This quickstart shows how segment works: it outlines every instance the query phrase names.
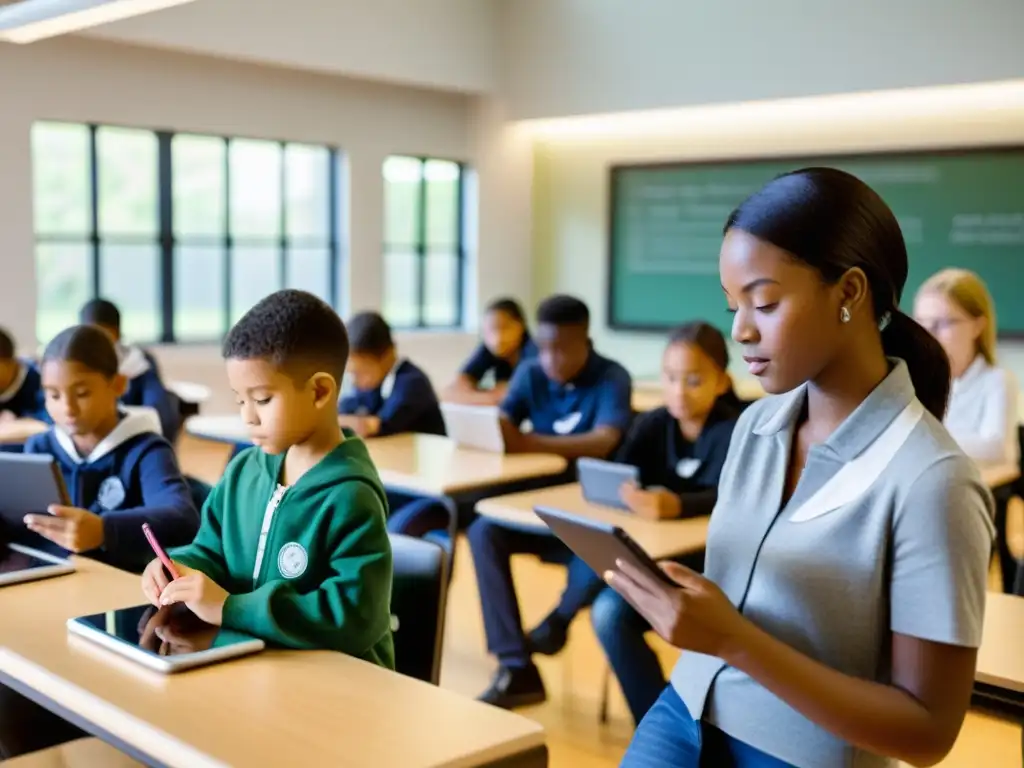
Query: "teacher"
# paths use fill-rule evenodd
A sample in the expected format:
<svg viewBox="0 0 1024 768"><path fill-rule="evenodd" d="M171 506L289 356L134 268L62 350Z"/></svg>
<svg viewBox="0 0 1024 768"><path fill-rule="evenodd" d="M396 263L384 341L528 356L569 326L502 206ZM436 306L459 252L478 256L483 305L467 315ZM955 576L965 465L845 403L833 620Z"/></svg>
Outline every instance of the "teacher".
<svg viewBox="0 0 1024 768"><path fill-rule="evenodd" d="M950 366L941 346L897 306L909 271L906 248L896 218L879 196L856 177L834 169L808 168L776 178L740 205L728 219L720 257L721 280L745 361L769 394L745 411L734 432L709 530L704 577L673 563L662 566L678 587L674 588L624 563L605 576L666 640L684 650L669 685L638 727L623 761L625 768L722 766L893 767L899 761L932 766L952 748L969 704L983 619L987 570L992 542L992 499L973 465L941 424L950 388Z"/></svg>

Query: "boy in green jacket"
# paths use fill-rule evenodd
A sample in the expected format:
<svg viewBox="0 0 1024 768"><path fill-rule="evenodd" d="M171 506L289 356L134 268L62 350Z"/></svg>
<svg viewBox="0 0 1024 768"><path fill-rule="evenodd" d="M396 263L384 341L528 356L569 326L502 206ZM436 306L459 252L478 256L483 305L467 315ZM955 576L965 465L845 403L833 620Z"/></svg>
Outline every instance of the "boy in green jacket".
<svg viewBox="0 0 1024 768"><path fill-rule="evenodd" d="M143 592L155 606L182 602L203 621L235 629L290 648L336 650L394 669L394 650L390 627L392 556L386 526L386 495L363 440L339 428L336 413L339 387L348 357L348 337L342 321L328 305L305 291L285 290L271 295L252 308L231 330L222 345L228 377L254 445L234 458L204 506L199 534L191 545L170 551L181 577L172 581L158 559L150 563L143 576Z"/></svg>

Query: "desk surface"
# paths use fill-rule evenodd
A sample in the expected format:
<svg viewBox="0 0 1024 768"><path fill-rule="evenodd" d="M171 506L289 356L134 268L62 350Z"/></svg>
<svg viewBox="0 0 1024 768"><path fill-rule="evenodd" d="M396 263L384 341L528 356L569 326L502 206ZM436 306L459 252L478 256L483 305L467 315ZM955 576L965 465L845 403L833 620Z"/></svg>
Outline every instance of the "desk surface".
<svg viewBox="0 0 1024 768"><path fill-rule="evenodd" d="M983 481L991 488L997 488L1003 485L1014 482L1020 477L1020 470L1019 466L1011 465L980 465L979 469L981 473Z"/></svg>
<svg viewBox="0 0 1024 768"><path fill-rule="evenodd" d="M0 623L0 671L157 761L176 768L207 768L249 765L298 765L438 767L474 766L529 751L544 744L543 728L530 720L339 653L306 651L269 651L245 659L170 676L153 673L66 632L65 618L140 603L139 578L80 558L74 575L0 589L0 615L19 619Z"/></svg>
<svg viewBox="0 0 1024 768"><path fill-rule="evenodd" d="M591 504L584 500L580 484L565 485L486 499L477 503L476 510L482 516L524 527L547 532L547 527L533 511L536 506L548 506L620 527L654 558L662 558L693 552L705 546L708 522L708 518L655 522L644 520L626 512Z"/></svg>
<svg viewBox="0 0 1024 768"><path fill-rule="evenodd" d="M7 444L19 444L25 442L28 438L45 431L49 428L45 423L32 419L16 419L16 420L5 422L0 422L0 445Z"/></svg>
<svg viewBox="0 0 1024 768"><path fill-rule="evenodd" d="M468 492L498 485L560 474L567 469L567 460L551 454L525 454L507 455L457 448L450 439L432 435L405 434L388 437L368 439L367 446L383 482L390 488L421 494L444 495ZM218 441L247 443L250 438L239 416L197 416L186 421L186 430L194 436Z"/></svg>
<svg viewBox="0 0 1024 768"><path fill-rule="evenodd" d="M1024 638L1024 598L1000 593L988 592L982 643L979 652L975 679L979 682L1024 694L1024 654L1021 649Z"/></svg>

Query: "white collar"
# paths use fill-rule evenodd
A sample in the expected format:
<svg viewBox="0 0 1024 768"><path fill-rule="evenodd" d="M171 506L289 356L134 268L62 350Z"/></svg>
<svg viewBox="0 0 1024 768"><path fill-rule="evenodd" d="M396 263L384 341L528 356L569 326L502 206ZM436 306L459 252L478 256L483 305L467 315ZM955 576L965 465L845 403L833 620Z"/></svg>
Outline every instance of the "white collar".
<svg viewBox="0 0 1024 768"><path fill-rule="evenodd" d="M122 411L122 417L116 427L102 440L98 444L88 456L81 457L71 437L63 430L55 427L54 432L58 443L62 449L75 464L91 463L98 460L129 440L141 434L153 433L152 420L144 413L129 413Z"/></svg>
<svg viewBox="0 0 1024 768"><path fill-rule="evenodd" d="M151 367L150 363L141 347L135 346L124 346L119 344L117 348L119 359L119 373L129 379L133 379L149 371Z"/></svg>
<svg viewBox="0 0 1024 768"><path fill-rule="evenodd" d="M405 359L397 356L395 363L383 380L380 389L380 393L383 400L388 400L393 391L398 370L405 361Z"/></svg>
<svg viewBox="0 0 1024 768"><path fill-rule="evenodd" d="M973 380L979 377L991 367L982 355L978 353L971 363L965 370L960 377L953 379L952 386L961 387L967 385Z"/></svg>
<svg viewBox="0 0 1024 768"><path fill-rule="evenodd" d="M0 392L0 404L9 402L17 395L23 385L28 373L28 366L23 363L19 363L19 369L12 382L4 391Z"/></svg>

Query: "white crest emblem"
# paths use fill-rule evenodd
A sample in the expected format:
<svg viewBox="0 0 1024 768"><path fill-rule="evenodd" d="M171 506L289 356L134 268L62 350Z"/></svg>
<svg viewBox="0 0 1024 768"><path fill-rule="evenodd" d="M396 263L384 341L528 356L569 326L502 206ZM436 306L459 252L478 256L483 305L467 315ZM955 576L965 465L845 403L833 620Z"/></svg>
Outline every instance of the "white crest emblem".
<svg viewBox="0 0 1024 768"><path fill-rule="evenodd" d="M556 434L561 435L567 435L573 432L582 420L582 413L578 412L574 412L562 418L557 420L553 424L553 429Z"/></svg>
<svg viewBox="0 0 1024 768"><path fill-rule="evenodd" d="M293 579L302 575L306 570L308 563L308 555L306 549L300 544L296 542L291 542L284 545L279 552L278 559L278 570L284 578Z"/></svg>
<svg viewBox="0 0 1024 768"><path fill-rule="evenodd" d="M686 479L692 478L699 469L702 463L699 459L691 458L684 458L677 463L676 470L677 475L681 478Z"/></svg>
<svg viewBox="0 0 1024 768"><path fill-rule="evenodd" d="M112 476L105 479L100 486L98 493L97 500L100 506L105 510L110 511L118 508L124 503L126 495L125 489L120 479L116 476Z"/></svg>

